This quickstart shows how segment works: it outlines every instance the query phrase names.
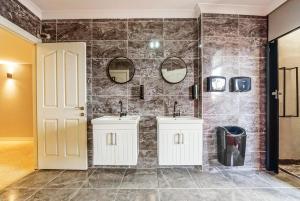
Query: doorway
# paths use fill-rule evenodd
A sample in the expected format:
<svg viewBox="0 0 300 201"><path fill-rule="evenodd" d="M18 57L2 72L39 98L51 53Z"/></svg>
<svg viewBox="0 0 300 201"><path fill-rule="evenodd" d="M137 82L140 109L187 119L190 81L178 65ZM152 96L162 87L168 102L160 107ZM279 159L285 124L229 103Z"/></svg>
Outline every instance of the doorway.
<svg viewBox="0 0 300 201"><path fill-rule="evenodd" d="M279 169L294 175L300 178L300 128L299 105L299 78L300 56L300 31L299 29L278 39L278 73L279 101Z"/></svg>
<svg viewBox="0 0 300 201"><path fill-rule="evenodd" d="M36 163L34 138L35 134L34 122L35 114L34 78L35 64L35 45L26 41L18 36L4 29L0 28L0 112L0 123L1 121L0 131L0 189L4 188L17 180L34 171Z"/></svg>
<svg viewBox="0 0 300 201"><path fill-rule="evenodd" d="M269 43L269 63L267 73L267 111L267 164L266 166L268 170L277 172L280 170L296 176L300 178L300 126L299 107L299 91L300 45L300 30L297 29Z"/></svg>

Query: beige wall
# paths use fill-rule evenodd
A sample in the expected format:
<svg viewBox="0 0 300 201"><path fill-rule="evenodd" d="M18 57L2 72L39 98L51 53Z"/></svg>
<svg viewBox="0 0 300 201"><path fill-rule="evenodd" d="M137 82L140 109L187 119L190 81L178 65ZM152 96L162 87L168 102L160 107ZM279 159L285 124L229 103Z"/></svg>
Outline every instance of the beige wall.
<svg viewBox="0 0 300 201"><path fill-rule="evenodd" d="M279 145L279 153L280 159L300 159L300 118L280 118L280 131L279 138L280 136ZM300 67L300 29L279 39L279 67L288 67L286 68ZM295 71L287 71L286 74L286 112L288 114L296 114L296 82ZM279 71L279 89L282 93L283 89L283 75L282 71ZM282 115L283 100L283 96L280 96L279 102L280 106L280 112ZM300 88L300 82L299 84L299 90Z"/></svg>
<svg viewBox="0 0 300 201"><path fill-rule="evenodd" d="M1 124L0 129L0 137L33 137L33 113L32 90L32 66L28 64L18 64L13 67L13 79L7 79L6 74L10 67L9 65L0 65L0 120Z"/></svg>
<svg viewBox="0 0 300 201"><path fill-rule="evenodd" d="M0 102L0 137L10 138L11 137L33 137L35 130L35 113L33 110L35 103L35 60L36 56L35 49L35 45L30 43L10 32L1 28L0 29ZM13 79L7 79L6 75L8 71L13 73Z"/></svg>
<svg viewBox="0 0 300 201"><path fill-rule="evenodd" d="M288 0L288 1L269 15L269 38L268 36L269 41L270 41L294 29L300 26L300 0Z"/></svg>

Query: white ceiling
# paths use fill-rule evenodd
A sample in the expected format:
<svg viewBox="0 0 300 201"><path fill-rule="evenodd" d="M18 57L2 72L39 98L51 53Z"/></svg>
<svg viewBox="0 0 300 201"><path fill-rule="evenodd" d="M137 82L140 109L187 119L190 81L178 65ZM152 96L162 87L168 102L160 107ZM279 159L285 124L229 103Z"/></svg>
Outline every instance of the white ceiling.
<svg viewBox="0 0 300 201"><path fill-rule="evenodd" d="M202 12L225 13L243 14L266 15L273 10L286 1L287 0L18 0L28 7L33 7L33 11L38 12L41 17L45 19L56 18L76 18L107 17L194 17L196 11L200 8Z"/></svg>

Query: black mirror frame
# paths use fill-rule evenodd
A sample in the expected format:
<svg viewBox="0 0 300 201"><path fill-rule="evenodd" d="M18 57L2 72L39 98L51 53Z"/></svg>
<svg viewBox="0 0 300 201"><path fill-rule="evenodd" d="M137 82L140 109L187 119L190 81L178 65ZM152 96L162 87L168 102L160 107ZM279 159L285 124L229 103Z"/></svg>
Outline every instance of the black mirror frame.
<svg viewBox="0 0 300 201"><path fill-rule="evenodd" d="M170 84L177 84L185 80L186 77L188 73L188 70L187 65L183 59L179 57L175 56L170 56L165 59L164 60L161 64L160 67L160 73L164 81ZM162 68L164 63L169 59L170 59L172 58L176 58L180 60L184 63L186 69L186 73L184 77L178 82L171 82L165 79L164 75L163 77Z"/></svg>
<svg viewBox="0 0 300 201"><path fill-rule="evenodd" d="M107 75L111 81L117 84L125 84L131 81L133 78L135 74L135 70L136 72L135 66L132 60L127 57L123 56L117 56L110 60L106 67L106 71ZM116 82L111 76L109 72L109 67L112 62L117 59L119 58L124 58L126 59L132 64L133 68L133 74L129 80L125 82L119 83L121 82Z"/></svg>

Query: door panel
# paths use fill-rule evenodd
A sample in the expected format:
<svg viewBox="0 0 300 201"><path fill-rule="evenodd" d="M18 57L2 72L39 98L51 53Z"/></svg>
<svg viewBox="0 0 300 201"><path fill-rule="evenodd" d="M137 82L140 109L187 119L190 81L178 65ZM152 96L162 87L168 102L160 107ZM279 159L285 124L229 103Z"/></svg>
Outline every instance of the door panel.
<svg viewBox="0 0 300 201"><path fill-rule="evenodd" d="M50 119L44 121L44 127L45 139L44 137L45 155L48 156L58 156L58 138L59 134L58 127L58 121L56 120L50 120Z"/></svg>
<svg viewBox="0 0 300 201"><path fill-rule="evenodd" d="M78 68L77 63L78 59L78 55L71 52L66 51L64 54L64 59L65 63L64 68L65 90L65 107L78 107L78 85L79 81L78 74Z"/></svg>
<svg viewBox="0 0 300 201"><path fill-rule="evenodd" d="M180 132L175 130L164 130L159 132L164 132L159 134L159 164L162 165L175 165L179 163L180 161L180 152L181 148L180 139Z"/></svg>
<svg viewBox="0 0 300 201"><path fill-rule="evenodd" d="M43 82L44 90L43 88L44 96L44 106L47 107L57 107L58 96L57 95L57 53L58 52L54 51L46 55L42 58L44 61L41 69L44 73L43 74Z"/></svg>
<svg viewBox="0 0 300 201"><path fill-rule="evenodd" d="M115 138L114 140L116 148L116 165L136 165L137 163L137 137L136 132L131 132L128 130L116 130L115 133Z"/></svg>
<svg viewBox="0 0 300 201"><path fill-rule="evenodd" d="M183 131L182 134L183 138L181 146L181 162L179 162L183 165L198 165L202 164L202 152L201 154L202 146L202 142L201 135L199 135L199 131L195 131L192 130L188 131Z"/></svg>
<svg viewBox="0 0 300 201"><path fill-rule="evenodd" d="M115 163L115 146L113 142L113 132L109 130L94 130L94 143L95 141L94 148L94 165L114 165Z"/></svg>
<svg viewBox="0 0 300 201"><path fill-rule="evenodd" d="M79 149L80 145L79 138L80 127L79 122L77 119L71 120L73 119L66 119L65 122L65 132L66 150L66 155L69 156L79 156Z"/></svg>
<svg viewBox="0 0 300 201"><path fill-rule="evenodd" d="M47 44L38 44L37 51L37 112L38 134L38 165L39 169L87 169L87 148L86 113L86 47L85 43L55 43Z"/></svg>

